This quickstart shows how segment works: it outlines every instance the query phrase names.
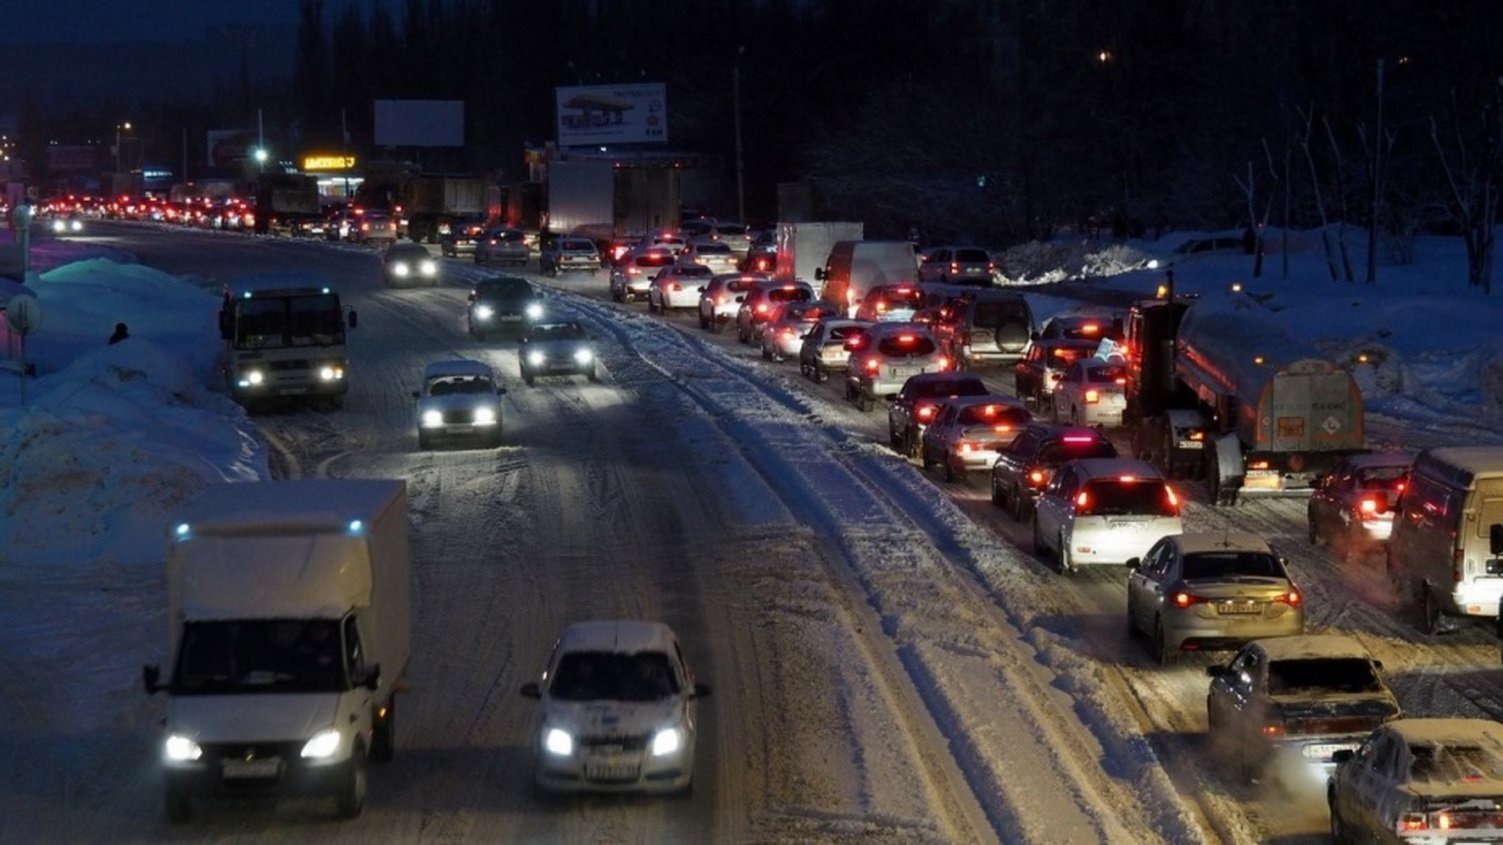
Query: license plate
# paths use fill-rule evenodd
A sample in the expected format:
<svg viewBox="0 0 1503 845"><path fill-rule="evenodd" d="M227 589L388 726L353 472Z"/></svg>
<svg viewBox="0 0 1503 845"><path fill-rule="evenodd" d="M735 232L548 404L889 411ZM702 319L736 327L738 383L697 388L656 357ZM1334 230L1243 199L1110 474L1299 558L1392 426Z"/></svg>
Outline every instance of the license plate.
<svg viewBox="0 0 1503 845"><path fill-rule="evenodd" d="M636 780L639 774L639 766L635 763L599 763L585 765L585 775L588 780L597 781L631 781Z"/></svg>
<svg viewBox="0 0 1503 845"><path fill-rule="evenodd" d="M279 388L278 392L282 395L300 395L308 393L308 389L301 387L289 387L285 388Z"/></svg>
<svg viewBox="0 0 1503 845"><path fill-rule="evenodd" d="M1302 752L1304 757L1317 760L1328 760L1338 751L1343 750L1354 749L1356 745L1348 743L1337 743L1335 744L1323 744L1307 745L1303 747Z"/></svg>
<svg viewBox="0 0 1503 845"><path fill-rule="evenodd" d="M459 434L470 433L474 430L474 426L471 424L452 424L447 426L447 432L454 434Z"/></svg>
<svg viewBox="0 0 1503 845"><path fill-rule="evenodd" d="M272 758L247 760L227 759L223 761L222 774L225 779L246 779L275 777L279 774L280 766L280 758Z"/></svg>
<svg viewBox="0 0 1503 845"><path fill-rule="evenodd" d="M1186 449L1199 449L1203 448L1203 441L1183 440L1178 440L1175 448Z"/></svg>
<svg viewBox="0 0 1503 845"><path fill-rule="evenodd" d="M1218 613L1226 615L1241 615L1258 614L1262 612L1262 607L1260 603L1254 602L1223 602L1217 604Z"/></svg>

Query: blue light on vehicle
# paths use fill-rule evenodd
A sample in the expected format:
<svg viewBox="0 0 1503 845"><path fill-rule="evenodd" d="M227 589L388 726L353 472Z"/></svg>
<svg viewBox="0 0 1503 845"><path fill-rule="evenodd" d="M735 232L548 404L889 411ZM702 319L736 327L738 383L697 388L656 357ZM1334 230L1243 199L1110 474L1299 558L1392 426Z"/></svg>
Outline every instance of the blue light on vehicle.
<svg viewBox="0 0 1503 845"><path fill-rule="evenodd" d="M187 537L190 532L190 527L188 523L184 522L176 526L175 531L176 537L183 538Z"/></svg>
<svg viewBox="0 0 1503 845"><path fill-rule="evenodd" d="M362 520L354 519L349 522L348 531L353 534L361 532L364 526Z"/></svg>

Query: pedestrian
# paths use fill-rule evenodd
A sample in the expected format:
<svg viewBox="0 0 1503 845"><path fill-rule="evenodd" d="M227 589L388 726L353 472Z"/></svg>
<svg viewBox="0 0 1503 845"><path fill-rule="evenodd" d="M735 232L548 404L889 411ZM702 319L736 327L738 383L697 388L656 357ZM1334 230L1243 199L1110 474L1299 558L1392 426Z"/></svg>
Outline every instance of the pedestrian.
<svg viewBox="0 0 1503 845"><path fill-rule="evenodd" d="M110 337L108 341L108 345L113 345L129 337L127 325L123 322L118 322L115 327L114 333Z"/></svg>

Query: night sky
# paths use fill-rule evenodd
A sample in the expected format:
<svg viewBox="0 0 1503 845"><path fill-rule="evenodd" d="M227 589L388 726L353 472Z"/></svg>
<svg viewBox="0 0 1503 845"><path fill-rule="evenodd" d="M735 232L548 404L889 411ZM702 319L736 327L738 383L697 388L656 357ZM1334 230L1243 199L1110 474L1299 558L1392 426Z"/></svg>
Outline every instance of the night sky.
<svg viewBox="0 0 1503 845"><path fill-rule="evenodd" d="M249 2L217 2L213 0L32 0L8 0L0 5L5 23L0 29L0 43L64 43L143 42L200 38L206 28L223 24L249 23L296 24L299 0L253 0Z"/></svg>

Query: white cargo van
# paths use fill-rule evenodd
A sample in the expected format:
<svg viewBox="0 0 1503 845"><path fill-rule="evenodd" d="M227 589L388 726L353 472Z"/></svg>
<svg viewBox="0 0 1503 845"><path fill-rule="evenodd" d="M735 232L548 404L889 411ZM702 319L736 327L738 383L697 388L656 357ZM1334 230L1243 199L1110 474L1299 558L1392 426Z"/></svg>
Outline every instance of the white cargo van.
<svg viewBox="0 0 1503 845"><path fill-rule="evenodd" d="M295 792L335 796L341 817L360 815L366 790L367 760L388 761L394 752L394 696L408 665L410 633L408 523L405 482L390 480L306 480L213 485L189 504L170 528L166 555L169 611L169 668L165 682L157 665L143 668L146 691L169 694L162 758L166 771L166 810L170 822L186 821L194 795Z"/></svg>
<svg viewBox="0 0 1503 845"><path fill-rule="evenodd" d="M878 286L906 284L918 285L918 271L913 243L905 241L841 241L834 244L822 270L816 271L816 279L823 283L821 299L845 310L846 316L854 317L857 309L868 292Z"/></svg>
<svg viewBox="0 0 1503 845"><path fill-rule="evenodd" d="M1445 626L1445 615L1497 617L1503 593L1503 447L1446 447L1424 451L1417 457L1398 503L1388 550L1388 574L1402 600L1414 600L1425 628L1432 632Z"/></svg>

